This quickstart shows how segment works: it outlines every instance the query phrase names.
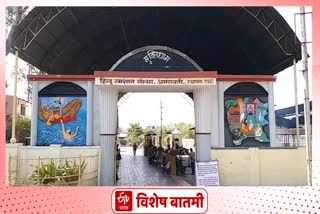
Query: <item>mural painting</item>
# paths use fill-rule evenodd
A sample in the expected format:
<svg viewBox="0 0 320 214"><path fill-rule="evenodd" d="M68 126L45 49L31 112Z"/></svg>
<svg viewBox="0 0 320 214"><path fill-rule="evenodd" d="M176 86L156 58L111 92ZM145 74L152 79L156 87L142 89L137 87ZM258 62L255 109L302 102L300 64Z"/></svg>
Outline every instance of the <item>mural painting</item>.
<svg viewBox="0 0 320 214"><path fill-rule="evenodd" d="M229 130L226 131L232 135L232 142L234 146L264 146L261 144L265 144L265 146L269 146L270 141L269 136L269 123L267 118L268 112L268 103L262 101L267 101L267 97L230 97L225 99L225 104L226 124Z"/></svg>
<svg viewBox="0 0 320 214"><path fill-rule="evenodd" d="M38 110L38 122L37 141L37 145L41 146L53 144L60 144L66 146L79 146L86 145L86 113L87 109L86 102L86 97L39 97Z"/></svg>

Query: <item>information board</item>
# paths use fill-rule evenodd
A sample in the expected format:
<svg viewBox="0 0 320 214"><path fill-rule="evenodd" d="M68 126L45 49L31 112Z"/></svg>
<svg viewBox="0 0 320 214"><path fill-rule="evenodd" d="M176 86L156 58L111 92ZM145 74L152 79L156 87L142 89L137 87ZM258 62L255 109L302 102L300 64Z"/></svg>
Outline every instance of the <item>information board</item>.
<svg viewBox="0 0 320 214"><path fill-rule="evenodd" d="M196 172L196 185L199 186L220 186L219 171L219 167L217 159L212 161L204 162L196 162L196 168L195 166Z"/></svg>

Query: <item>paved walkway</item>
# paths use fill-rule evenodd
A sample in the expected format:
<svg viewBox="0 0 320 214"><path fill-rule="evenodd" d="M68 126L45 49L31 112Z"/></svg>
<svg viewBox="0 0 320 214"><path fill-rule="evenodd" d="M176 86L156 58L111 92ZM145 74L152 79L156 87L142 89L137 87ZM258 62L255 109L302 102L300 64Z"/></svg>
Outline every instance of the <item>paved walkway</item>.
<svg viewBox="0 0 320 214"><path fill-rule="evenodd" d="M195 185L195 176L191 175L191 169L187 168L185 176L171 176L159 168L149 164L147 157L143 157L143 149L138 149L135 157L133 153L132 147L121 147L120 150L122 158L120 161L118 175L120 179L117 183L117 186L191 186Z"/></svg>

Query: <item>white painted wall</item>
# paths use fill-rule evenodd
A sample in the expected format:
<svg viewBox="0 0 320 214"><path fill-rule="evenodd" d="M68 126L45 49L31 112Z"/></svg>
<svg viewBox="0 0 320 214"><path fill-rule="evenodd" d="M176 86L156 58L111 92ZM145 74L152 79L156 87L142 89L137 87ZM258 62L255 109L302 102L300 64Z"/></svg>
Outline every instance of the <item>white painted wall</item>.
<svg viewBox="0 0 320 214"><path fill-rule="evenodd" d="M301 148L269 148L265 149L261 148L233 149L215 149L211 150L212 160L219 160L219 168L220 182L221 186L303 186L307 184L307 179L305 155L305 148L299 147Z"/></svg>
<svg viewBox="0 0 320 214"><path fill-rule="evenodd" d="M47 86L53 83L57 82L59 81L39 81L39 91L40 91ZM87 91L87 81L62 81L65 82L71 82L78 85L83 88L83 89Z"/></svg>
<svg viewBox="0 0 320 214"><path fill-rule="evenodd" d="M223 83L223 93L230 87L235 84L240 82L230 81L225 82L223 81L218 81L218 83ZM269 82L256 82L252 81L255 83L261 86L268 92L270 91L268 91L269 89L269 85L268 87Z"/></svg>

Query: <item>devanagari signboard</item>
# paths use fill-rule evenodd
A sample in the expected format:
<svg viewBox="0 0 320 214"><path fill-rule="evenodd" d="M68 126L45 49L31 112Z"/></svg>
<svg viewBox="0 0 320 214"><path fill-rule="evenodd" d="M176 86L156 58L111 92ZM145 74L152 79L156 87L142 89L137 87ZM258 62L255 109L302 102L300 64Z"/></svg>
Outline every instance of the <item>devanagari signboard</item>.
<svg viewBox="0 0 320 214"><path fill-rule="evenodd" d="M219 167L217 159L212 161L204 162L196 162L196 182L197 186L220 186L219 171Z"/></svg>
<svg viewBox="0 0 320 214"><path fill-rule="evenodd" d="M120 78L115 78L107 77L109 78L102 77L99 77L95 78L95 84L98 85L133 85L137 86L141 85L156 86L179 86L190 85L201 86L212 85L216 85L216 79L214 78L124 78L118 77Z"/></svg>
<svg viewBox="0 0 320 214"><path fill-rule="evenodd" d="M206 190L202 188L135 188L119 188L114 190L112 194L112 208L115 213L178 213L182 214L201 213L206 213L208 206L208 196Z"/></svg>

